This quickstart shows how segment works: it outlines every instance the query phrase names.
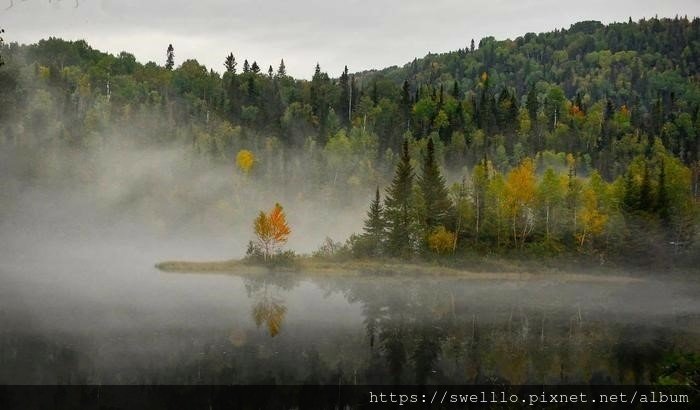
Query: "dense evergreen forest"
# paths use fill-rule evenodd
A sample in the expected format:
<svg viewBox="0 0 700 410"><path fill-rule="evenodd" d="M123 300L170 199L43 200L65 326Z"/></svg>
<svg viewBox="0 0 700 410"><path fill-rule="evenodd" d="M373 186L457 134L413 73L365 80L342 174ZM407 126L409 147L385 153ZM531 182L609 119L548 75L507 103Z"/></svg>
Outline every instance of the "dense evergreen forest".
<svg viewBox="0 0 700 410"><path fill-rule="evenodd" d="M126 51L115 56L92 49L86 42L50 38L31 45L0 43L0 148L26 178L42 181L66 166L56 159L56 152L100 150L127 136L140 147L186 146L190 155L214 163L238 163L240 178L254 179L262 187L288 195L325 201L331 209L374 194L363 234L353 236L340 248L356 256L457 255L472 251L528 250L543 253L579 252L605 259L618 254L637 261L667 255L697 258L698 199L700 188L700 20L675 17L605 25L590 20L565 29L500 41L489 36L452 53L426 55L403 66L353 74L349 70L328 74L316 63L311 81L288 77L283 60L265 68L248 56L222 55L221 74L192 60L177 62L177 45L164 45L163 62L142 64ZM91 163L74 170L80 178L89 179Z"/></svg>

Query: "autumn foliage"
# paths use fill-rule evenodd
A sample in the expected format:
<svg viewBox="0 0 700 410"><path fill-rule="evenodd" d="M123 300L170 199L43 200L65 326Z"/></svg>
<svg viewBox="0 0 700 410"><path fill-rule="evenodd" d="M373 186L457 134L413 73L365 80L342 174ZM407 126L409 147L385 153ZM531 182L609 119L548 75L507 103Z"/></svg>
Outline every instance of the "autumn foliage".
<svg viewBox="0 0 700 410"><path fill-rule="evenodd" d="M251 151L247 150L240 150L236 156L236 165L243 173L248 174L252 169L255 164L255 155Z"/></svg>
<svg viewBox="0 0 700 410"><path fill-rule="evenodd" d="M434 252L440 255L445 254L451 253L453 251L455 240L455 234L447 230L444 226L440 226L429 235L428 240L428 244L430 249Z"/></svg>
<svg viewBox="0 0 700 410"><path fill-rule="evenodd" d="M257 246L262 253L265 260L269 259L273 253L286 243L291 232L290 228L286 221L286 217L282 207L278 202L268 214L261 210L254 222L254 232L257 238Z"/></svg>

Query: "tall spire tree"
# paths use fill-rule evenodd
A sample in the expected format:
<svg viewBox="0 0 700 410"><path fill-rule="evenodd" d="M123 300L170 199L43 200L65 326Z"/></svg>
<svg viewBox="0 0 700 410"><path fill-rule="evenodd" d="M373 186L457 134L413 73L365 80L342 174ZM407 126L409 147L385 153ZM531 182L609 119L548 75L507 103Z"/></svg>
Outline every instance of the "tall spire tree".
<svg viewBox="0 0 700 410"><path fill-rule="evenodd" d="M227 73L236 74L236 69L237 63L233 53L230 53L226 58L224 64Z"/></svg>
<svg viewBox="0 0 700 410"><path fill-rule="evenodd" d="M349 67L345 66L344 70L339 79L340 94L338 107L341 118L345 119L344 123L350 124L351 120L351 112L350 108L351 104L350 84L349 81L348 68Z"/></svg>
<svg viewBox="0 0 700 410"><path fill-rule="evenodd" d="M174 67L174 49L172 45L173 44L169 44L166 54L166 61L165 68L168 70L172 70Z"/></svg>
<svg viewBox="0 0 700 410"><path fill-rule="evenodd" d="M377 187L374 200L370 203L370 208L367 214L367 218L364 223L364 235L372 251L373 256L378 256L382 254L386 231L385 221L383 215L383 208L378 187Z"/></svg>
<svg viewBox="0 0 700 410"><path fill-rule="evenodd" d="M277 71L277 75L278 77L282 77L286 76L286 67L283 59L282 58Z"/></svg>
<svg viewBox="0 0 700 410"><path fill-rule="evenodd" d="M387 252L394 256L408 256L413 252L415 235L415 219L413 207L413 189L414 171L409 159L408 140L404 140L402 154L398 164L391 184L387 189L385 201L385 218L387 226Z"/></svg>
<svg viewBox="0 0 700 410"><path fill-rule="evenodd" d="M440 171L439 167L435 158L435 151L433 139L429 138L421 176L419 176L418 183L422 197L424 208L422 218L423 227L427 235L439 226L446 226L450 220L450 216L452 212L452 206L446 186L446 182Z"/></svg>

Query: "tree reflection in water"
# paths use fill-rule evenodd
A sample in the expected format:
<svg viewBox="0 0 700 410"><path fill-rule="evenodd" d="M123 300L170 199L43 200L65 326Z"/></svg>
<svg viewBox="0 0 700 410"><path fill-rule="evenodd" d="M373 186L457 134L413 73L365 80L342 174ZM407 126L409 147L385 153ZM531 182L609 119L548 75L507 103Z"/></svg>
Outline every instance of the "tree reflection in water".
<svg viewBox="0 0 700 410"><path fill-rule="evenodd" d="M17 318L0 327L0 383L116 383L219 384L242 383L383 384L387 383L468 384L647 383L657 381L665 359L675 352L700 352L700 318L689 305L686 314L648 312L627 314L619 305L645 289L642 285L627 285L611 299L609 285L561 285L438 279L363 277L318 277L300 282L297 275L274 274L232 278L235 304L223 307L221 300L198 308L207 320L167 322L149 321L142 327L115 329L106 326L87 333L48 332Z"/></svg>

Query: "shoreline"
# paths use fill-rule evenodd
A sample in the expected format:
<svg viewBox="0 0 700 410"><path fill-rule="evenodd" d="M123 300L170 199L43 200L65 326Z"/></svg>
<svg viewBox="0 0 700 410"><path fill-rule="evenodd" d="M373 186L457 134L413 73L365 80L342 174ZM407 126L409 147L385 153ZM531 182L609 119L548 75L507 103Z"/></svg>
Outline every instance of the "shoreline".
<svg viewBox="0 0 700 410"><path fill-rule="evenodd" d="M164 261L156 264L155 268L163 272L189 274L218 274L240 276L279 274L295 275L304 278L322 277L363 278L377 277L382 278L446 278L472 280L513 281L530 281L545 280L550 281L612 283L620 284L642 282L649 276L640 272L633 276L629 269L605 267L597 273L575 271L564 265L556 267L542 265L539 269L505 260L501 260L481 266L466 266L462 267L448 266L425 262L402 262L391 260L355 260L339 261L308 257L302 257L295 261L294 267L273 267L251 263L244 260L204 261L199 262L183 261ZM609 273L613 269L618 273Z"/></svg>

